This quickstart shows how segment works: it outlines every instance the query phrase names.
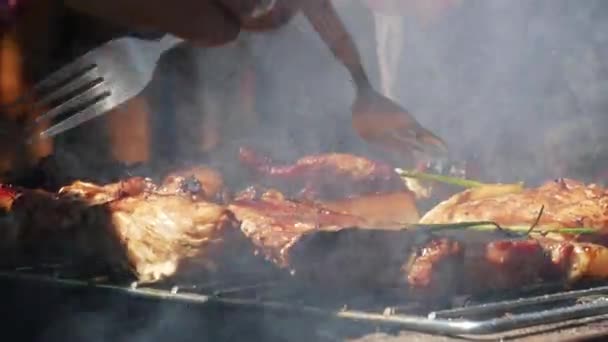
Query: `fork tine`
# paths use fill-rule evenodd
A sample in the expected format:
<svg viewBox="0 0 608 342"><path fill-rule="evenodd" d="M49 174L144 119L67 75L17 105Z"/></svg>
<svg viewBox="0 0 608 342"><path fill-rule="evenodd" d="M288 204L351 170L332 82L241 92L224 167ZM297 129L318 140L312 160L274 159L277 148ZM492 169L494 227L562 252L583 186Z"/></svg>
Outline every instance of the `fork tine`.
<svg viewBox="0 0 608 342"><path fill-rule="evenodd" d="M62 67L56 71L52 73L41 81L37 82L33 89L37 93L43 92L47 89L51 89L61 83L68 80L75 75L85 72L90 69L93 69L96 65L95 63L90 61L87 54L77 59L69 64Z"/></svg>
<svg viewBox="0 0 608 342"><path fill-rule="evenodd" d="M37 138L42 139L52 137L77 126L83 123L103 114L114 107L109 100L108 102L107 97L98 97L97 102L52 126L40 133Z"/></svg>
<svg viewBox="0 0 608 342"><path fill-rule="evenodd" d="M87 69L84 73L79 75L65 84L59 85L58 84L59 88L53 90L43 95L37 102L39 106L44 106L62 97L62 96L66 96L82 87L86 86L87 84L95 82L99 78L96 71L95 67Z"/></svg>
<svg viewBox="0 0 608 342"><path fill-rule="evenodd" d="M72 97L52 108L51 108L46 112L35 119L36 124L40 122L50 120L60 115L60 114L68 112L70 109L74 110L90 101L103 94L102 90L105 83L101 82L95 84Z"/></svg>

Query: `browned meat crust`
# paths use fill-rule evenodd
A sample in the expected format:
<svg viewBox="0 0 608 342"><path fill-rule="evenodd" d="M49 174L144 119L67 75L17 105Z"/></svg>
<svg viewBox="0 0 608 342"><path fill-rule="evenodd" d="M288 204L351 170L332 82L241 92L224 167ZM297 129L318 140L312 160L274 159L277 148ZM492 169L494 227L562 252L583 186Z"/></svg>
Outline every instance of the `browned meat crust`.
<svg viewBox="0 0 608 342"><path fill-rule="evenodd" d="M198 198L193 194L157 192L155 186L148 181L139 178L105 186L98 186L88 183L77 183L63 189L58 195L41 191L15 191L9 211L2 224L4 261L9 263L57 260L79 263L88 269L94 268L100 262L99 269L107 268L132 274L140 281L147 282L158 281L177 274L186 276L191 271L198 276L210 275L228 268L232 261L239 264L244 255L253 256L253 251L247 252L247 247L251 245L241 234L238 224L223 206ZM233 252L239 249L243 254Z"/></svg>
<svg viewBox="0 0 608 342"><path fill-rule="evenodd" d="M318 230L305 233L283 249L283 253L289 261L288 268L297 279L335 289L355 288L374 289L402 288L403 294L408 294L419 300L433 301L457 294L476 294L521 288L550 280L567 278L556 278L556 274L564 269L557 268L549 273L546 267L553 267L551 260L536 239L512 238L489 233L482 233L472 237L467 232L459 236L445 236L432 234L418 229L397 231L391 230L346 228L336 230Z"/></svg>
<svg viewBox="0 0 608 342"><path fill-rule="evenodd" d="M285 199L282 194L275 191L270 191L263 194L258 198L246 198L242 196L228 205L228 209L234 214L236 219L241 222L241 228L245 235L249 237L258 248L258 252L274 263L282 267L289 266L289 256L286 252L292 244L304 234L313 231L330 230L337 230L347 227L366 226L365 220L355 216L334 212L313 204L290 201Z"/></svg>
<svg viewBox="0 0 608 342"><path fill-rule="evenodd" d="M401 192L406 190L403 182L389 165L349 154L341 154L337 153L316 155L304 157L289 165L276 165L270 157L262 155L251 149L242 147L240 151L240 162L252 171L256 181L264 186L276 188L291 198L304 198L314 200L329 200L361 195L383 193Z"/></svg>
<svg viewBox="0 0 608 342"><path fill-rule="evenodd" d="M543 237L513 237L500 232L458 231L436 234L424 229L395 230L396 225L329 209L318 203L286 200L280 193L271 191L259 196L253 192L246 192L225 207L210 201L207 196L221 191L206 191L204 186L192 186L192 176L183 174L170 176L165 183L157 186L147 179L135 178L103 186L81 182L65 187L57 194L40 191L0 188L0 202L9 213L1 220L0 259L6 265L39 261L67 260L88 268L121 270L144 282L153 282L172 277L222 277L235 270L248 271L262 266L255 255L259 254L282 270L288 270L296 279L330 288L384 289L399 286L418 298L438 298L456 293L475 293L517 288L545 281L561 281L567 284L586 277L607 278L608 272L608 249L600 245L560 235Z"/></svg>
<svg viewBox="0 0 608 342"><path fill-rule="evenodd" d="M371 227L393 228L400 229L405 225L418 222L420 218L413 193L408 191L390 193L366 195L364 195L358 197L328 201L320 201L319 204L323 207L334 211L364 218Z"/></svg>
<svg viewBox="0 0 608 342"><path fill-rule="evenodd" d="M268 193L260 199L238 199L229 205L229 209L241 223L242 230L255 244L258 252L281 268L289 270L299 279L328 287L345 288L377 288L398 287L409 288L413 293L427 297L440 296L445 294L479 292L521 287L540 282L547 265L552 266L551 260L536 240L527 238L515 238L496 233L465 231L437 236L424 229L394 230L371 225L363 219L333 212L308 204L289 201L274 193ZM376 229L360 229L352 227L376 227Z"/></svg>
<svg viewBox="0 0 608 342"><path fill-rule="evenodd" d="M551 265L547 268L548 272L546 275L554 278L558 277L570 283L574 283L581 279L608 279L608 249L601 239L598 240L599 243L593 243L579 240L585 240L578 237L566 236L562 236L555 234L551 234L548 236L535 237L551 260Z"/></svg>
<svg viewBox="0 0 608 342"><path fill-rule="evenodd" d="M544 206L544 211L539 223L542 226L608 228L608 191L596 185L586 185L581 182L569 179L559 179L547 183L537 188L524 189L520 191L483 196L479 198L474 198L475 190L467 190L456 195L438 205L423 216L420 223L448 223L474 221L493 221L505 226L512 225L531 225L539 214L539 210Z"/></svg>
<svg viewBox="0 0 608 342"><path fill-rule="evenodd" d="M195 166L182 169L169 173L164 179L160 191L172 193L195 193L208 199L223 202L229 199L222 175L217 171L213 169L201 166Z"/></svg>

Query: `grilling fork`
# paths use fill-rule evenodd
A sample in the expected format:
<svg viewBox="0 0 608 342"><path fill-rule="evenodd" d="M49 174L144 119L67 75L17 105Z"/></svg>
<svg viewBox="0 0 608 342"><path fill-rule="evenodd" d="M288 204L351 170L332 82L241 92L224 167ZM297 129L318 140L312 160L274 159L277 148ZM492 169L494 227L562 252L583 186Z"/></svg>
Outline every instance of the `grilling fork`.
<svg viewBox="0 0 608 342"><path fill-rule="evenodd" d="M333 6L330 0L303 0L307 5L303 6L305 15L337 59L349 72L354 82L356 94L352 109L353 127L360 137L369 143L383 149L407 158L436 160L445 159L449 153L446 143L439 137L421 125L412 114L395 102L378 92L372 85L363 65L359 50L352 37Z"/></svg>
<svg viewBox="0 0 608 342"><path fill-rule="evenodd" d="M30 139L43 139L57 135L105 113L139 94L151 80L161 55L181 43L183 39L167 34L155 40L128 36L112 40L88 52L74 61L56 71L35 85L32 91L26 95L26 99L38 99L32 102L32 108L49 108L36 119L29 131L34 131L37 126L58 117L66 117Z"/></svg>

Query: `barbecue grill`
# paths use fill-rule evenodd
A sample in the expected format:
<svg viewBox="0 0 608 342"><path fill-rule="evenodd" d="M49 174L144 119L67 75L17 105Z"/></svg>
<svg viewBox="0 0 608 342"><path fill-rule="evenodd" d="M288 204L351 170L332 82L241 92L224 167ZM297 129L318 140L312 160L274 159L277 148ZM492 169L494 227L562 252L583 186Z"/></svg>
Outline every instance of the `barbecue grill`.
<svg viewBox="0 0 608 342"><path fill-rule="evenodd" d="M378 329L386 332L409 331L435 335L475 338L510 338L562 329L571 326L579 326L608 317L608 286L600 284L587 284L565 291L556 286L544 285L522 289L496 297L486 298L457 297L441 306L430 310L413 299L404 302L403 297L399 298L394 290L388 289L382 294L368 294L328 295L295 284L288 279L278 279L274 276L245 275L236 280L208 283L179 285L168 283L152 285L112 282L105 277L78 277L62 266L54 265L39 266L0 271L0 280L25 284L34 284L43 288L90 290L97 294L116 296L123 299L140 299L163 303L184 304L201 308L210 307L267 313L303 316L312 319L337 321L343 324L355 325L371 330Z"/></svg>
<svg viewBox="0 0 608 342"><path fill-rule="evenodd" d="M28 265L17 269L0 269L0 289L8 286L24 295L18 298L27 296L28 289L35 289L42 298L51 295L45 290L57 290L69 294L61 296L60 301L69 300L85 292L100 300L110 297L117 298L118 305L122 306L131 301L144 302L155 307L164 307L174 305L181 305L211 312L222 319L226 311L250 314L254 317L292 317L298 321L298 330L290 333L295 336L301 334L306 336L296 336L298 341L318 340L327 341L346 340L377 341L412 341L416 340L427 341L432 340L445 341L465 338L470 339L495 340L499 339L542 340L568 340L595 337L600 339L608 334L608 283L593 283L579 284L574 288L566 290L558 285L544 284L546 285L518 289L497 295L496 293L483 297L458 297L450 298L436 306L430 307L425 303L418 302L415 298L404 297L401 289L384 289L379 292L367 293L345 291L346 293L328 293L318 289L307 288L287 278L277 278L276 274L253 274L219 282L199 283L164 283L151 285L111 280L107 277L77 274L66 265ZM485 66L479 62L475 62L475 72L464 72L458 71L456 76L447 74L448 71L464 69L451 67L458 64L458 51L450 58L450 70L442 70L440 79L449 79L470 86L461 88L482 89L482 94L476 94L470 104L464 103L471 98L470 93L453 88L453 82L435 83L434 91L446 101L428 101L429 88L419 81L428 79L428 68L419 67L422 60L434 60L424 53L434 49L410 49L410 58L412 66L402 65L408 70L407 91L409 95L408 104L419 108L420 112L430 114L436 112L442 115L440 120L436 117L426 117L427 122L440 122L437 127L448 126L459 133L458 139L465 141L472 140L464 134L470 131L477 135L482 131L493 140L500 141L498 137L494 140L493 131L487 126L500 126L507 122L513 122L519 132L522 128L522 118L529 113L519 108L516 103L503 105L502 99L526 98L519 93L505 95L495 91L497 87L489 86L485 83L472 80L465 76L471 74L496 74L494 69L480 69ZM148 91L155 100L150 102L154 104L162 102L161 109L155 108L149 114L152 128L142 129L153 131L159 137L150 138L151 152L145 152L155 156L149 160L166 158L173 161L182 159L181 154L189 156L198 153L185 148L178 157L174 153L181 145L191 148L196 144L183 137L200 133L199 126L191 124L191 118L180 123L172 121L172 117L182 112L192 112L192 105L174 94L176 88L194 98L198 96L196 86L191 89L175 81L175 76L170 76L152 87L152 92ZM337 103L329 105L328 113L342 107L336 93L326 91L326 87L316 87L316 92L311 95L307 80L297 68L285 68L276 74L289 81L280 82L271 77L267 80L261 79L260 83L276 84L273 91L265 90L270 95L256 107L266 117L245 119L239 115L235 115L234 124L225 124L235 131L249 131L253 125L242 124L248 120L255 121L270 122L289 115L296 116L290 112L302 112L301 117L308 119L311 112L317 111L317 107L308 108L308 102L329 103L331 99ZM46 75L50 66L44 58L71 59L73 53L86 48L80 44L94 36L97 30L80 23L80 20L71 19L76 22L72 29L68 28L64 30L67 34L77 36L69 39L77 41L69 44L54 44L57 51L49 53L44 49L35 49L29 46L30 55L35 55L37 60L43 58L42 62L27 71L33 79ZM310 150L337 143L321 143L310 136L310 129L318 130L321 126L328 131L328 135L340 134L336 127L342 125L341 121L333 124L327 120L327 113L321 113L318 118L305 121L306 125L289 123L288 127L297 127L296 133L287 131L286 135L296 135L296 138L290 137L288 147L274 141L289 139L280 139L276 123L272 126L276 129L267 135L273 135L273 145L280 145L278 152L303 152L304 148L300 145L311 144ZM96 129L102 125L94 124L80 131L71 132L57 140L57 146L74 148L96 151L92 153L78 153L76 154L94 156L94 159L111 159L109 148L98 143L97 131L105 133L105 129ZM489 154L493 162L497 159L505 159L490 165L496 169L485 168L484 171L499 179L503 177L498 170L505 169L505 165L511 163L508 154L519 149L509 144L518 136L509 136L508 151L500 151ZM12 306L6 304L5 311L10 318L13 314L16 305L28 314L33 310L46 310L44 301L21 308L22 303L16 298ZM111 136L126 136L133 133L132 128L140 124L126 124L115 116L112 130L117 131L121 128L119 133L114 132ZM310 59L310 56L300 53L300 49L294 49L294 53L288 57L267 58L275 69L275 60L288 59L297 61ZM300 105L295 105L291 100L283 101L283 96L275 90L284 87L292 93L299 91L303 93L295 97L307 100L295 101ZM478 34L487 31L476 27L472 28L465 25L464 29L450 26L448 31L454 35L462 30L468 38L473 33ZM313 59L315 67L323 71L310 74L315 83L323 84L327 81L319 76L325 72L324 65ZM482 113L485 117L489 107L494 111L492 125L483 120L478 120L480 115L473 117L468 113ZM53 39L40 39L39 33L31 34L29 45L38 46L38 42L52 41ZM483 129L455 124L454 120L457 116L473 127L476 119ZM521 72L512 74L526 74L535 82L543 71L539 69L534 72ZM212 329L215 322L207 316L202 315L198 320ZM499 50L494 44L487 47L473 39L473 47L491 50ZM216 70L205 75L204 81L208 83L207 87L214 88L214 82L209 82L209 78L216 77ZM512 88L528 95L538 93L526 87L514 86ZM239 320L233 320L227 325L245 325L247 320L238 315ZM450 120L443 120L446 109L456 110ZM544 41L545 50L555 54L553 43ZM63 25L46 25L43 20L41 26L48 26L54 30L65 24L65 18L61 18ZM247 333L237 332L238 340L249 340ZM534 169L537 165L527 160L523 169ZM195 63L186 68L187 77L196 78L191 71ZM477 51L470 48L454 49L452 45L446 44L448 50ZM548 96L542 95L541 100L543 106L549 105ZM551 65L558 62L545 63L548 59L540 63L529 63L536 68L541 64ZM579 110L582 117L582 111L589 110L591 104L583 100L584 110ZM340 144L351 145L351 140L344 138L348 143L342 142L342 138L335 138ZM554 78L554 74L557 67L545 67ZM510 77L503 80L496 80L497 84L512 82ZM537 136L523 129L522 136ZM578 18L568 11L564 18ZM534 142L525 141L524 146L537 146ZM555 39L561 49L563 45L563 39ZM78 167L82 167L86 164L84 160L78 160ZM544 110L551 113L551 121L556 117L553 110ZM240 110L229 107L223 108L227 112ZM518 80L517 84L533 84L535 83ZM605 69L598 73L598 79L605 75ZM461 59L470 59L470 54L464 54ZM219 94L226 91L214 89L214 94ZM316 329L316 332L304 332L307 328ZM520 51L518 45L511 47L513 51ZM101 170L102 176L108 176L107 170ZM585 134L571 133L572 136L578 137ZM270 322L280 325L282 321L275 320ZM476 25L476 21L470 20L470 26ZM495 97L501 100L496 102L489 100ZM508 125L500 129L507 131L510 129ZM213 137L216 132L210 132L210 142ZM562 28L576 25L562 24ZM566 107L565 111L570 115L572 111ZM120 148L114 146L113 155ZM530 25L519 25L531 30ZM425 102L436 102L433 107ZM230 58L226 58L225 64L230 64ZM186 134L186 128L195 132ZM419 57L415 58L415 53L422 53ZM213 108L213 102L205 105ZM550 175L543 174L544 181ZM28 325L29 320L25 319L23 324ZM280 35L272 40L282 39ZM364 51L373 51L373 48L368 48ZM559 80L555 83L569 83ZM205 339L198 336L194 340ZM509 27L517 26L510 22ZM594 83L589 80L581 83ZM537 125L529 124L531 129ZM62 152L57 148L55 154ZM285 337L277 339L284 342ZM558 6L551 2L549 6ZM292 88L285 87L286 82ZM310 96L315 101L308 101ZM347 126L351 121L344 121ZM521 167L517 172L524 172ZM293 79L301 80L293 83ZM265 96L256 95L261 99ZM484 101L476 100L483 97ZM198 102L195 106L202 107ZM501 41L495 44L505 44ZM532 58L526 55L522 58ZM567 102L577 102L575 99ZM544 119L549 120L548 114ZM487 156L479 159L483 161ZM93 332L88 336L95 336ZM72 167L63 167L67 170ZM252 324L260 324L256 321ZM539 54L542 58L547 57ZM576 63L582 65L586 63Z"/></svg>

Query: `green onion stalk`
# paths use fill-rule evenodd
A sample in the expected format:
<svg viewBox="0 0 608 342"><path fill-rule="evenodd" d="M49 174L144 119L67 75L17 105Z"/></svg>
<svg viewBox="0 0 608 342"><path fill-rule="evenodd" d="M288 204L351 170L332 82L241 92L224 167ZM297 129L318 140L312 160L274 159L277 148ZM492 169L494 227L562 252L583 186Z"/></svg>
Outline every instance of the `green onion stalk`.
<svg viewBox="0 0 608 342"><path fill-rule="evenodd" d="M457 223L435 224L414 224L413 227L428 229L432 231L441 231L465 229L479 231L493 231L500 230L518 233L527 234L531 232L531 226L500 226L496 223L491 221L479 221L477 222L465 222ZM532 229L532 232L543 233L541 234L551 233L574 234L574 235L585 234L590 234L597 233L597 229L582 227L578 227L568 228L570 227L558 228L553 227L547 228L540 227Z"/></svg>
<svg viewBox="0 0 608 342"><path fill-rule="evenodd" d="M396 168L395 171L400 177L405 178L413 178L423 180L433 181L467 188L471 188L483 186L488 184L477 181L471 180L448 176L414 171L409 171L398 168Z"/></svg>

